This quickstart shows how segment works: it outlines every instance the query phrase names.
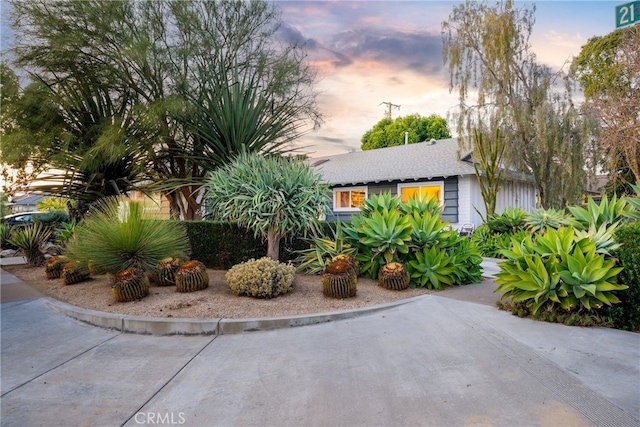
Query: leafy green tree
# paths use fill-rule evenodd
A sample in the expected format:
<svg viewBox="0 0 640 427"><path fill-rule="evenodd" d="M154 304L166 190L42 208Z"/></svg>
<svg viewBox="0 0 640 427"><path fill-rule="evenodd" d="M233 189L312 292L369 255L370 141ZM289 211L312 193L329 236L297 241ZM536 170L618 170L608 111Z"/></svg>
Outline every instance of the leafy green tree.
<svg viewBox="0 0 640 427"><path fill-rule="evenodd" d="M405 142L405 132L409 132L408 139L408 144L416 143L433 139L443 139L451 137L446 120L439 116L433 114L427 117L423 117L418 114L414 114L402 117L399 117L394 120L388 118L384 118L374 125L374 127L366 132L361 139L362 144L361 146L362 150L368 150L392 146L403 145Z"/></svg>
<svg viewBox="0 0 640 427"><path fill-rule="evenodd" d="M210 173L206 179L207 199L211 206L212 217L216 219L232 221L243 227L254 231L255 235L266 239L268 243L268 257L277 261L279 257L279 245L281 238L289 238L300 233L306 233L318 220L329 206L328 185L321 183L321 177L306 164L297 159L283 156L263 156L259 154L240 153L234 161Z"/></svg>
<svg viewBox="0 0 640 427"><path fill-rule="evenodd" d="M211 79L224 68L230 86L235 65L240 76L259 76L259 86L269 105L291 107L291 114L315 126L322 121L316 105L316 93L311 89L316 76L307 64L304 50L298 44L279 41L277 33L281 20L278 10L271 2L228 0L212 2L168 0L155 1L112 0L87 0L70 2L12 1L12 22L18 41L14 50L17 65L30 72L32 77L43 82L59 97L63 88L108 88L109 100L120 115L112 115L112 124L120 124L121 133L98 127L99 135L84 139L109 160L124 154L123 175L111 182L136 181L142 165L148 181L158 184L155 188L163 190L171 203L173 213L188 219L199 218L202 195L198 190L212 158L225 157L218 146L212 146L184 120L185 112L197 109L195 102L214 97ZM100 175L92 164L79 169L85 176ZM67 155L74 169L79 154L70 146ZM124 143L107 145L99 143L112 138Z"/></svg>
<svg viewBox="0 0 640 427"><path fill-rule="evenodd" d="M542 207L560 207L580 196L585 173L585 159L593 156L593 123L577 111L573 104L570 81L565 80L565 85L560 84L565 77L561 72L554 73L550 68L537 63L535 55L530 49L529 40L535 20L535 8L515 8L511 0L497 3L467 1L454 8L447 21L442 24L444 62L449 65L451 90L457 89L459 96L459 108L456 118L461 145L471 148L474 128L478 130L489 140L497 128L503 133L506 142L505 163L522 171L533 175Z"/></svg>
<svg viewBox="0 0 640 427"><path fill-rule="evenodd" d="M640 135L640 70L640 27L632 26L619 29L605 36L591 38L582 48L580 53L573 61L570 72L577 77L584 92L586 100L584 107L597 115L601 123L600 142L606 154L606 168L611 171L614 180L620 178L619 171L628 169L633 173L636 182L640 182L640 151L639 147Z"/></svg>

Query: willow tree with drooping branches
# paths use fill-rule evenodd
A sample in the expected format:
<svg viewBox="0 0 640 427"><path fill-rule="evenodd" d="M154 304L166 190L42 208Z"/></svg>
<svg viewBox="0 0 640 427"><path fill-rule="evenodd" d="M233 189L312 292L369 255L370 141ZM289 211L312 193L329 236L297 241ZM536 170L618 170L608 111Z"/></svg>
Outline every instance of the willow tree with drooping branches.
<svg viewBox="0 0 640 427"><path fill-rule="evenodd" d="M447 21L442 23L443 59L449 68L450 90L458 90L459 107L455 117L461 145L472 149L475 128L486 138L491 138L496 129L500 129L506 142L504 158L507 167L532 175L537 189L540 204L545 207L561 207L576 200L581 195L585 172L585 157L589 158L592 144L592 122L578 112L573 103L571 84L562 71L554 72L548 67L537 62L529 41L535 21L535 8L515 8L511 0L497 3L468 1L454 8Z"/></svg>

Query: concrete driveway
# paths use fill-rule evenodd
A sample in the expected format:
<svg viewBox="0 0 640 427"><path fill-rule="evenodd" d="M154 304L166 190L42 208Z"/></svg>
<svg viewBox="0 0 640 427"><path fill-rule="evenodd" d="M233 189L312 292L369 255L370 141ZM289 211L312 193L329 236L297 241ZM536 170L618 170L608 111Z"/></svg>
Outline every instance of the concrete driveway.
<svg viewBox="0 0 640 427"><path fill-rule="evenodd" d="M601 328L579 328L520 319L490 306L447 297L443 293L421 297L411 303L351 319L301 327L231 335L209 336L156 336L128 334L90 326L54 311L38 295L1 304L1 426L109 426L128 425L247 426L393 426L412 425L455 426L478 425L529 426L640 426L640 334ZM3 272L2 288L13 280Z"/></svg>

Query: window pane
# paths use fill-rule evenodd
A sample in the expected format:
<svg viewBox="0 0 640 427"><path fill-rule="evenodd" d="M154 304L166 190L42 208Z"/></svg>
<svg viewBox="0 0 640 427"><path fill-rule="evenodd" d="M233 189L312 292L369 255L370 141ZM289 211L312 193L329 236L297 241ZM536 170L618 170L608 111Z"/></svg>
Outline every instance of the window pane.
<svg viewBox="0 0 640 427"><path fill-rule="evenodd" d="M401 188L401 198L403 202L408 202L410 198L414 198L418 193L419 188L417 187L405 187Z"/></svg>
<svg viewBox="0 0 640 427"><path fill-rule="evenodd" d="M360 208L364 206L364 202L366 197L365 190L353 190L355 191L351 191L351 208Z"/></svg>
<svg viewBox="0 0 640 427"><path fill-rule="evenodd" d="M350 196L349 191L336 191L336 208L346 208L350 207Z"/></svg>
<svg viewBox="0 0 640 427"><path fill-rule="evenodd" d="M439 186L422 186L421 189L421 196L424 200L425 197L428 200L435 197L438 202L442 202L441 195L441 187Z"/></svg>

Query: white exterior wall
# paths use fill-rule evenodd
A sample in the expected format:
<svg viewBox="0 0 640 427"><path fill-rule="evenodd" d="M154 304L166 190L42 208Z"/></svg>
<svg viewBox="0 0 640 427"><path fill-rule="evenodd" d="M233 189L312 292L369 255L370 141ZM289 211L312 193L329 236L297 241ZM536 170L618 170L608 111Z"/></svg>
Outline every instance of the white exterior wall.
<svg viewBox="0 0 640 427"><path fill-rule="evenodd" d="M512 207L513 208L519 207L527 212L531 212L536 206L536 192L533 183L521 181L504 181L498 195L496 202L496 213L499 214L503 212L508 208Z"/></svg>
<svg viewBox="0 0 640 427"><path fill-rule="evenodd" d="M486 213L480 188L475 175L459 176L459 224L453 225L456 228L466 223L471 223L478 227L483 223L482 217L476 212L476 208L484 217ZM496 213L500 214L510 207L514 208L519 207L528 212L532 211L536 206L535 188L532 183L521 181L504 181L497 197L496 204Z"/></svg>

